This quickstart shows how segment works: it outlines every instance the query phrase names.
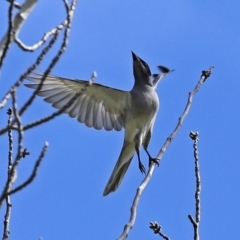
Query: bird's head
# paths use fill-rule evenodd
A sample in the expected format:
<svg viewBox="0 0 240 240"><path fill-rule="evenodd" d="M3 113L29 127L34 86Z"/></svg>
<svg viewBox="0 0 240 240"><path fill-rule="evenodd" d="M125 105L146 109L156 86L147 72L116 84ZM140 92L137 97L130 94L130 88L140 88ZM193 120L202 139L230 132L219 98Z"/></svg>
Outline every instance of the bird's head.
<svg viewBox="0 0 240 240"><path fill-rule="evenodd" d="M135 82L139 83L143 83L152 86L151 72L149 67L148 64L139 57L133 52L132 51L133 65L133 71L135 79Z"/></svg>

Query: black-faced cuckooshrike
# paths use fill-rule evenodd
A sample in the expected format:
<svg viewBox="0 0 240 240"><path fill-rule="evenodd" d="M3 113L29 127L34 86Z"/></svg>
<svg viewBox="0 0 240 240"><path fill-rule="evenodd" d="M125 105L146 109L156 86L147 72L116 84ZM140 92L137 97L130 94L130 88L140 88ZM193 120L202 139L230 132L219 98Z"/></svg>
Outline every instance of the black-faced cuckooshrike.
<svg viewBox="0 0 240 240"><path fill-rule="evenodd" d="M167 68L158 66L162 73L152 75L150 70L148 64L132 52L133 62L133 70L135 82L131 91L124 91L93 83L93 84L80 94L73 104L64 111L66 113L73 118L77 117L78 121L96 129L115 130L119 131L125 127L125 133L123 145L120 155L108 182L103 193L104 196L116 190L119 186L128 168L136 151L141 172L145 174L145 169L140 159L140 146L142 145L149 157L149 161L153 161L157 163L156 159L152 158L148 152L147 148L152 134L152 131L159 105L159 100L155 88L160 81L169 71ZM60 109L64 106L86 85L87 81L79 80L74 80L48 75L45 80L41 89L37 94L44 97L45 101L51 103L53 107ZM40 83L42 75L34 73L32 76L26 78L36 84L26 84L27 87L36 89Z"/></svg>

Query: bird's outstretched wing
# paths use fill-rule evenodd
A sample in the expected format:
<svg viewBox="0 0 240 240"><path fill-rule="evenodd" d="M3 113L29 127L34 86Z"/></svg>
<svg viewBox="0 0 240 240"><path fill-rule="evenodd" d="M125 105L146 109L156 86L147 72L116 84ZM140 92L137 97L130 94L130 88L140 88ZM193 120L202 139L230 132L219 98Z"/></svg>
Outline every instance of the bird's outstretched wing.
<svg viewBox="0 0 240 240"><path fill-rule="evenodd" d="M130 99L130 95L129 92L119 90L111 88L98 84L93 83L84 91L78 97L73 104L64 111L66 113L73 118L77 117L77 120L89 127L92 127L96 129L104 129L109 131L113 129L119 131L124 127L125 121L125 112L128 107ZM59 109L65 106L81 89L85 88L88 82L81 80L73 80L50 75L48 75L44 81L44 83L41 89L36 95L43 96L45 101L51 103L53 107ZM26 78L35 83L33 84L25 84L28 88L36 89L40 83L42 76L41 74L34 73Z"/></svg>

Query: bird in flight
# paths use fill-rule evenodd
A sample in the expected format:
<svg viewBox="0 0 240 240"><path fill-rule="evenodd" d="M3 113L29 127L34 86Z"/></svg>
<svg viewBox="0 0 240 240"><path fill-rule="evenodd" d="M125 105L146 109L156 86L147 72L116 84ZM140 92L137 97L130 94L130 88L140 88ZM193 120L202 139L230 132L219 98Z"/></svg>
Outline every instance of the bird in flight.
<svg viewBox="0 0 240 240"><path fill-rule="evenodd" d="M87 88L88 81L80 80L75 80L49 75L45 79L37 95L44 97L45 101L51 103L53 107L60 109L67 105L79 91L81 92L73 103L64 110L70 117L75 118L81 123L83 123L87 126L97 129L104 129L108 131L113 130L120 131L123 127L125 131L123 145L119 157L103 193L104 196L114 191L119 187L135 153L137 153L139 168L142 173L146 173L145 168L140 159L140 148L142 145L149 158L149 163L153 162L158 164L157 159L152 158L147 149L150 141L155 120L159 107L159 101L158 96L155 90L158 84L166 74L170 72L168 68L161 66L157 67L162 73L152 75L148 64L132 52L133 64L133 73L135 81L133 87L130 91L124 91L112 88L102 85L94 83ZM42 80L42 74L34 73L26 78L35 84L25 84L28 88L37 89ZM80 91L85 88L85 91Z"/></svg>

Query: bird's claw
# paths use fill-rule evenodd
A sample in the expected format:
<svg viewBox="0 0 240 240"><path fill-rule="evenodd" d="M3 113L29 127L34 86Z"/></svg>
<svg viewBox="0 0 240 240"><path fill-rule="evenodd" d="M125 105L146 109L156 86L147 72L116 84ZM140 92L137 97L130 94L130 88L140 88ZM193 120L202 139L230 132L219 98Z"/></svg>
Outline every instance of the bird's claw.
<svg viewBox="0 0 240 240"><path fill-rule="evenodd" d="M146 175L146 171L144 165L141 163L139 163L139 168L141 172L141 173Z"/></svg>
<svg viewBox="0 0 240 240"><path fill-rule="evenodd" d="M149 157L149 168L152 162L153 163L157 165L159 168L159 159L155 158Z"/></svg>

